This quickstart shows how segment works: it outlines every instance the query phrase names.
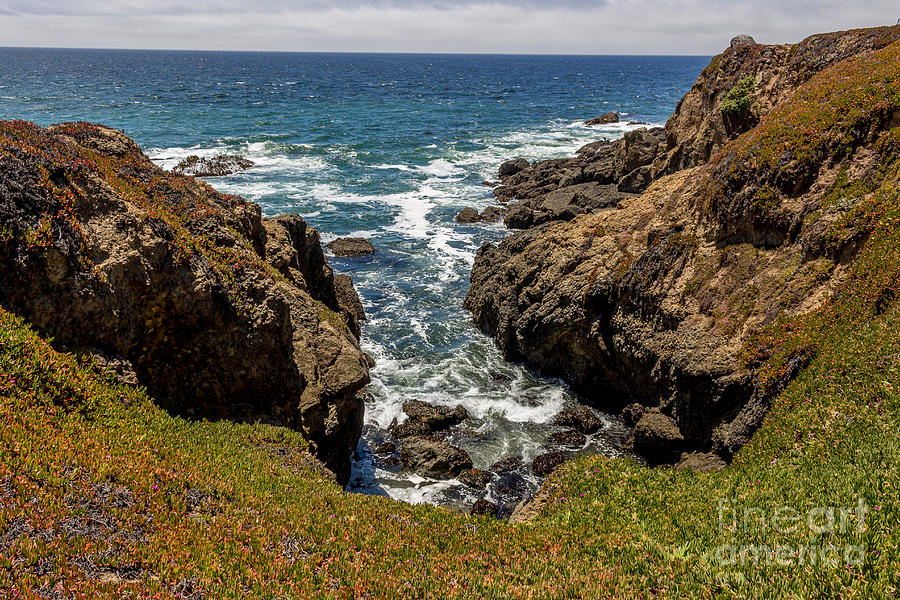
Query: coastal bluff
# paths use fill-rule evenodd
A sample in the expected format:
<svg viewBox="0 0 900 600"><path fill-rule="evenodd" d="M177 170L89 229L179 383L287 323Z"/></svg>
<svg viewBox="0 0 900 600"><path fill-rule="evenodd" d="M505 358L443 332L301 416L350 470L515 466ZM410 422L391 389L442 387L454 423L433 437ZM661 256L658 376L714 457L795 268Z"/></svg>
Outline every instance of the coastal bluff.
<svg viewBox="0 0 900 600"><path fill-rule="evenodd" d="M318 233L297 216L262 218L260 207L235 196L218 193L201 180L160 169L123 132L88 123L67 123L44 128L21 120L0 123L0 306L25 318L58 349L87 356L123 381L144 386L159 405L186 418L260 421L300 429L314 453L345 485L363 422L363 389L369 380L367 360L360 348L356 326L358 297L350 284L335 286L335 276L321 249Z"/></svg>
<svg viewBox="0 0 900 600"><path fill-rule="evenodd" d="M479 329L492 336L506 357L573 384L596 408L620 413L634 429L633 449L653 462L718 469L747 441L766 416L770 400L812 360L814 347L780 347L777 332L793 319L819 311L846 280L873 227L872 205L881 202L878 190L890 183L900 129L900 95L896 89L900 26L817 34L797 44L761 45L744 35L711 61L663 128L632 130L616 142L600 141L581 148L576 157L534 163L502 176L494 195L507 207L506 226L520 230L496 245L485 242L477 254L465 303Z"/></svg>

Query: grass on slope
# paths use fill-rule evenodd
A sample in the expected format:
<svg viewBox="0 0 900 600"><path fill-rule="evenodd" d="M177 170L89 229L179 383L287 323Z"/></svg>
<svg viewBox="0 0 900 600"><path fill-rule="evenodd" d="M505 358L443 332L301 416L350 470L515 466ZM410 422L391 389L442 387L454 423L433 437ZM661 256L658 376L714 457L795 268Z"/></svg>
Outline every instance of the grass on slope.
<svg viewBox="0 0 900 600"><path fill-rule="evenodd" d="M56 352L16 317L0 309L0 589L12 597L372 598L763 597L887 598L900 596L900 454L900 195L896 161L879 189L869 196L873 231L844 288L821 311L773 328L753 340L748 358L763 360L762 377L775 376L789 357L802 347L812 359L808 367L776 398L764 425L727 470L712 475L644 468L629 461L582 457L559 471L545 488L549 500L540 518L522 526L456 515L435 507L402 505L380 498L343 494L311 466L299 435L272 427L177 420L156 408L142 392L120 387L92 372L90 362Z"/></svg>

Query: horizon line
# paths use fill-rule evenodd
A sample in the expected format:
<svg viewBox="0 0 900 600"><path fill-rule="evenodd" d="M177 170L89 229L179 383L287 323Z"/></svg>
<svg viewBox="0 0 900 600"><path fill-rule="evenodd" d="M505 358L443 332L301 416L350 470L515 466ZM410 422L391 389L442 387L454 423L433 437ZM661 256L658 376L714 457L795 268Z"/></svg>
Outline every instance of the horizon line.
<svg viewBox="0 0 900 600"><path fill-rule="evenodd" d="M391 55L484 56L557 56L590 57L669 57L675 58L686 57L707 58L717 55L712 54L616 53L575 53L553 52L483 52L437 51L347 50L256 50L234 49L196 49L174 48L132 48L98 47L44 46L0 46L0 50L51 50L96 51L145 52L187 52L210 53L283 54L352 54L364 55L369 54Z"/></svg>

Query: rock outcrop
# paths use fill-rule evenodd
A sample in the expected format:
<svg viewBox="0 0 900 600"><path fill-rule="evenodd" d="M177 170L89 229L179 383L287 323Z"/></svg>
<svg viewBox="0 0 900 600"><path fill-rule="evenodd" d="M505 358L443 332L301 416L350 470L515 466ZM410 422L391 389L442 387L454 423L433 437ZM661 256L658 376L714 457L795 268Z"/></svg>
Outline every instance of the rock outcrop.
<svg viewBox="0 0 900 600"><path fill-rule="evenodd" d="M219 155L208 158L202 158L196 155L191 155L178 163L173 169L175 173L199 177L217 177L230 175L254 167L254 162L241 156L235 155Z"/></svg>
<svg viewBox="0 0 900 600"><path fill-rule="evenodd" d="M585 126L592 126L618 123L620 119L619 113L614 112L608 112L598 117L584 121Z"/></svg>
<svg viewBox="0 0 900 600"><path fill-rule="evenodd" d="M810 360L808 348L793 348L775 374L755 370L773 352L762 332L821 306L842 281L868 234L873 199L900 144L900 106L896 87L900 26L812 36L798 45L764 46L742 39L710 62L663 130L636 130L617 142L597 142L584 147L575 158L540 162L504 179L495 193L500 200L519 201L507 214L528 229L478 251L465 304L482 330L493 336L506 357L571 382L595 405L607 411L627 409L625 417L636 426L634 444L639 451L674 461L697 450L728 460L762 421L769 399ZM586 206L575 194L596 198L604 185L609 201ZM562 196L572 199L562 211L555 202Z"/></svg>
<svg viewBox="0 0 900 600"><path fill-rule="evenodd" d="M374 253L376 250L372 244L364 238L338 238L326 244L327 248L333 252L336 256L345 257L353 257L366 255Z"/></svg>
<svg viewBox="0 0 900 600"><path fill-rule="evenodd" d="M27 319L60 349L93 353L125 376L133 376L165 409L192 418L262 420L301 429L316 456L345 484L363 420L362 389L368 381L368 364L348 323L357 323L361 314L349 281L338 286L322 251L317 233L297 215L263 220L258 206L237 197L218 193L201 181L159 169L121 132L97 125L76 122L44 128L24 122L1 122L0 131L0 304Z"/></svg>

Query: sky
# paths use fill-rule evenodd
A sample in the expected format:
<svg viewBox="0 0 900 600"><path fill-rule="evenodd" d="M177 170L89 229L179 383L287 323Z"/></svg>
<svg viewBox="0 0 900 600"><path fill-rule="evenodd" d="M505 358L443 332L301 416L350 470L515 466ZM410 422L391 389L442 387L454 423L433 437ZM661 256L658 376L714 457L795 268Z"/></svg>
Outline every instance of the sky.
<svg viewBox="0 0 900 600"><path fill-rule="evenodd" d="M291 51L510 53L565 54L715 54L722 51L734 34L749 33L760 43L796 42L813 33L898 23L900 2L891 0L487 0L0 0L0 46Z"/></svg>

